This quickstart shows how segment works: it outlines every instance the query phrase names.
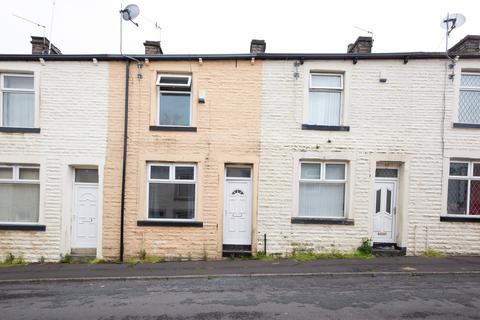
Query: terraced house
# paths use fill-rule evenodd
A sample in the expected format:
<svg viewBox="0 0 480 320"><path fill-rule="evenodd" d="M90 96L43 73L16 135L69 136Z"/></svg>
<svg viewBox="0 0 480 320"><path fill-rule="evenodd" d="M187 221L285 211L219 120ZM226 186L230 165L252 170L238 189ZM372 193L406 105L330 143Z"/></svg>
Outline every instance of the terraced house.
<svg viewBox="0 0 480 320"><path fill-rule="evenodd" d="M216 259L233 254L248 254L258 252L285 254L297 249L352 252L364 238L371 239L376 247L389 253L415 255L431 249L450 254L480 254L480 36L467 36L446 53L371 53L373 39L361 36L342 54L285 54L265 53L265 41L253 40L248 54L191 55L164 55L158 42L145 41L145 54L133 55L65 55L53 46L53 54L44 54L44 39L33 38L33 55L0 55L0 257L10 253L34 261L43 257L53 262L62 254L86 255L116 260L136 256L142 251L149 255L169 258Z"/></svg>

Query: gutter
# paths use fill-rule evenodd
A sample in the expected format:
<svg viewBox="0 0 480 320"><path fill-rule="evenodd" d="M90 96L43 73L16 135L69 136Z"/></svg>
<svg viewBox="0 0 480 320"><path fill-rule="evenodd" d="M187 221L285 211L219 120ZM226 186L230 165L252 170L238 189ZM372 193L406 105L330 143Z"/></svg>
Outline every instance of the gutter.
<svg viewBox="0 0 480 320"><path fill-rule="evenodd" d="M125 95L124 99L125 103L124 110L124 124L123 147L122 170L121 200L120 237L120 261L123 262L124 260L124 227L125 205L125 199L126 177L127 148L128 146L128 115L129 93L129 72L130 60L125 58Z"/></svg>

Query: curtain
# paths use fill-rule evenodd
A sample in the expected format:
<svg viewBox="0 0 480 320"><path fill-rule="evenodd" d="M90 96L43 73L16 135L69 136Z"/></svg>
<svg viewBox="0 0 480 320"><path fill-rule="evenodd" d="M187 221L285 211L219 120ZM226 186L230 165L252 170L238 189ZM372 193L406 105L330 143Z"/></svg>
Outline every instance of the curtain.
<svg viewBox="0 0 480 320"><path fill-rule="evenodd" d="M37 223L39 218L39 194L40 186L37 184L2 183L1 183L0 184L0 222L28 222Z"/></svg>
<svg viewBox="0 0 480 320"><path fill-rule="evenodd" d="M306 183L300 182L299 203L299 216L324 217L338 217L340 218L344 216L344 201L345 183Z"/></svg>
<svg viewBox="0 0 480 320"><path fill-rule="evenodd" d="M340 123L341 92L311 91L309 99L308 124L325 125L339 125Z"/></svg>
<svg viewBox="0 0 480 320"><path fill-rule="evenodd" d="M3 125L7 127L34 127L34 93L27 93L7 92L3 92Z"/></svg>

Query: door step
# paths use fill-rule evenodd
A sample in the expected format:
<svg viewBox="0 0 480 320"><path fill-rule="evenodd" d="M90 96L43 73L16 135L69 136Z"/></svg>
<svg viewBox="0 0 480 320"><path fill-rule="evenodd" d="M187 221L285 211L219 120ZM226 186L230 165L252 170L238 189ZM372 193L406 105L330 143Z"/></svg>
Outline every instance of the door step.
<svg viewBox="0 0 480 320"><path fill-rule="evenodd" d="M222 256L225 257L250 257L252 254L251 249L251 245L223 245Z"/></svg>
<svg viewBox="0 0 480 320"><path fill-rule="evenodd" d="M389 243L374 243L372 247L372 252L374 256L381 257L406 256L406 248L404 247L399 247L395 244Z"/></svg>
<svg viewBox="0 0 480 320"><path fill-rule="evenodd" d="M96 248L71 248L71 255L74 256L94 256L94 258L97 254L97 252Z"/></svg>

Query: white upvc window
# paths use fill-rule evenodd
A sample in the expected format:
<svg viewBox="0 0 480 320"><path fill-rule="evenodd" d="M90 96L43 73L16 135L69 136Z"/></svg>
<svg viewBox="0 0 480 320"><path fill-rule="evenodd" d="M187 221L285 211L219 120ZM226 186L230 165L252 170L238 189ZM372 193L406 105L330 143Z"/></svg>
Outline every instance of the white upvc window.
<svg viewBox="0 0 480 320"><path fill-rule="evenodd" d="M39 223L39 218L40 190L39 166L30 165L0 164L0 223Z"/></svg>
<svg viewBox="0 0 480 320"><path fill-rule="evenodd" d="M194 220L196 217L196 164L171 163L152 163L148 165L148 182L147 219L176 220Z"/></svg>
<svg viewBox="0 0 480 320"><path fill-rule="evenodd" d="M162 126L178 126L187 127L191 126L192 116L192 110L191 87L192 78L191 75L165 74L161 74L157 76L158 97L157 120L157 125Z"/></svg>
<svg viewBox="0 0 480 320"><path fill-rule="evenodd" d="M460 85L459 99L458 114L458 123L475 124L480 124L480 73L462 72L461 76Z"/></svg>
<svg viewBox="0 0 480 320"><path fill-rule="evenodd" d="M456 215L470 215L480 217L480 160L474 161L467 161L455 160L450 162L448 185L447 210L447 214Z"/></svg>
<svg viewBox="0 0 480 320"><path fill-rule="evenodd" d="M307 124L315 125L336 126L341 125L341 119L343 99L343 74L311 73L309 81L309 91L307 117Z"/></svg>
<svg viewBox="0 0 480 320"><path fill-rule="evenodd" d="M299 206L298 217L329 218L345 218L346 189L347 175L347 164L343 162L325 162L301 161L299 173Z"/></svg>
<svg viewBox="0 0 480 320"><path fill-rule="evenodd" d="M0 73L0 126L5 127L11 127L30 128L34 127L35 121L35 99L34 78L33 74L20 74Z"/></svg>

